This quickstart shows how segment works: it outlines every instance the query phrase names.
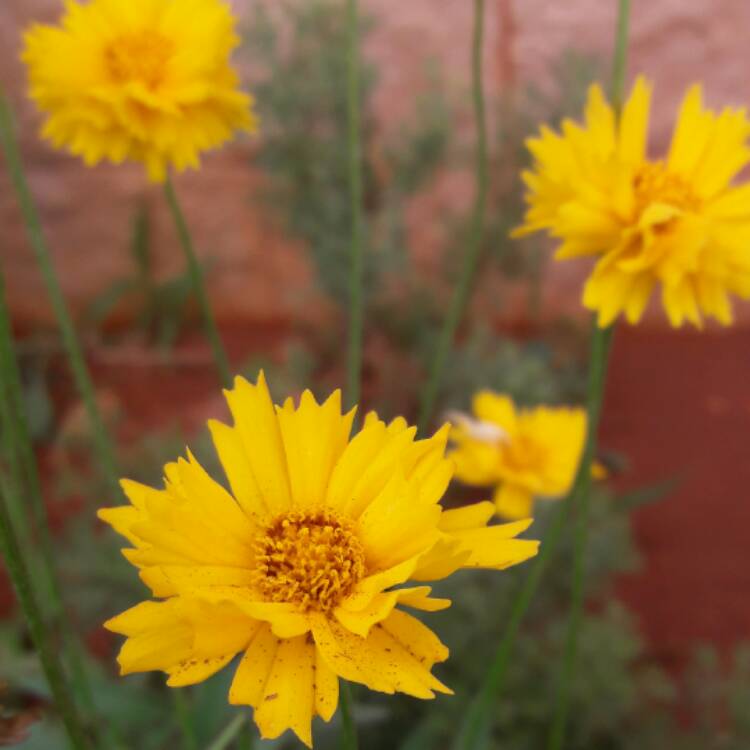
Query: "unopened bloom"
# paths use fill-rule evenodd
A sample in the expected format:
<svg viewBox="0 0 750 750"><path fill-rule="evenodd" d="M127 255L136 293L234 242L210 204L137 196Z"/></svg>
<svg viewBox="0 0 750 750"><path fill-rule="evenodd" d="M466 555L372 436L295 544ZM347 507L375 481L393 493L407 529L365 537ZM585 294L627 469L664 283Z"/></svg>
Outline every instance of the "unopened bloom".
<svg viewBox="0 0 750 750"><path fill-rule="evenodd" d="M415 440L415 430L400 418L386 424L371 412L356 435L349 437L354 413L342 414L339 391L321 405L306 390L297 406L290 398L280 407L274 407L262 374L255 386L240 378L226 395L235 425L210 422L214 443L228 480L229 492L211 478L191 455L167 465L165 489L154 489L127 480L122 485L132 505L102 510L99 515L133 544L124 552L156 599L139 604L105 624L110 630L128 636L118 658L123 674L160 669L168 675L167 685L178 687L203 681L242 654L229 694L230 703L254 707L254 717L263 737L272 738L291 728L306 745L311 745L311 720L316 714L328 721L337 708L339 676L389 694L399 691L424 700L451 691L430 672L434 664L446 660L449 651L429 629L401 608L434 611L450 606L449 600L432 598L430 586L409 584L443 579L462 567L503 569L536 555L538 542L515 539L531 522L486 526L494 510L489 501L447 512L438 504L453 474L453 462L444 456L448 426L429 439Z"/></svg>
<svg viewBox="0 0 750 750"><path fill-rule="evenodd" d="M731 295L750 298L750 184L734 185L734 179L750 161L750 125L745 110L727 108L717 114L703 107L701 86L692 86L683 99L668 154L659 159L647 156L647 136L651 86L639 77L619 119L598 86L591 86L583 125L565 120L559 134L546 127L527 143L535 162L532 169L524 173L529 208L516 236L544 229L559 242L556 259L593 256L598 259L584 289L583 304L598 313L599 326L606 327L623 312L630 323L638 323L654 289L659 285L663 306L672 325L678 327L686 320L701 327L704 315L727 325L732 321Z"/></svg>
<svg viewBox="0 0 750 750"><path fill-rule="evenodd" d="M199 166L199 153L227 142L237 130L253 130L256 126L249 96L238 89L238 76L230 64L230 54L239 42L230 8L223 0L92 0L85 4L68 0L60 26L34 24L26 34L23 58L28 67L31 97L46 116L42 134L53 144L83 158L88 166L106 159L117 164L130 159L144 164L152 181L164 181L169 165L180 171Z"/></svg>
<svg viewBox="0 0 750 750"><path fill-rule="evenodd" d="M511 397L485 390L474 395L472 406L473 416L453 416L454 425L450 436L454 446L450 456L456 463L456 478L469 485L495 487L494 500L498 515L510 519L523 519L533 514L534 497L557 498L566 495L573 482L583 451L587 420L585 411L581 408L543 407L516 410Z"/></svg>

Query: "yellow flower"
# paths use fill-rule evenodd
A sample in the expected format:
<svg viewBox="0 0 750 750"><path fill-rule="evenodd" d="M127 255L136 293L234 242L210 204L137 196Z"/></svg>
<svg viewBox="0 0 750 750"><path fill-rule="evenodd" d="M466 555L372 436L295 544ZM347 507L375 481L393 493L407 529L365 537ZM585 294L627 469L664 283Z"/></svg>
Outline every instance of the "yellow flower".
<svg viewBox="0 0 750 750"><path fill-rule="evenodd" d="M573 482L583 450L587 421L584 409L540 407L517 411L510 397L488 391L480 391L474 397L472 407L475 418L459 415L453 417L454 426L450 435L455 447L450 455L456 465L456 478L469 485L496 487L494 498L498 515L510 519L523 519L532 515L534 497L558 498L567 494Z"/></svg>
<svg viewBox="0 0 750 750"><path fill-rule="evenodd" d="M703 316L714 317L724 325L732 322L731 294L750 298L750 185L735 186L732 181L750 160L748 145L750 126L745 111L728 108L717 114L703 108L701 86L692 86L683 100L669 151L664 159L648 159L646 149L651 87L642 77L637 80L619 121L597 85L591 87L583 126L566 120L559 135L546 127L527 143L536 163L523 176L528 189L525 223L513 234L517 236L543 229L562 242L555 257L562 259L591 255L599 258L584 290L583 305L598 312L599 326L606 327L623 312L630 323L638 323L655 286L660 283L662 302L672 326L680 326L686 319L700 328Z"/></svg>
<svg viewBox="0 0 750 750"><path fill-rule="evenodd" d="M448 425L430 439L415 440L415 431L401 417L387 425L370 412L360 432L350 439L354 410L342 416L339 391L321 405L306 391L297 407L290 398L280 408L273 405L262 373L256 386L240 378L226 395L235 426L211 421L210 428L231 492L212 479L191 455L167 465L165 489L157 490L126 480L122 485L132 505L102 510L98 514L134 546L123 551L158 601L145 601L106 623L107 628L128 637L118 658L123 674L157 669L167 673L169 686L178 687L203 681L243 652L229 695L230 704L251 705L262 735L273 739L290 727L305 744L311 745L311 720L316 714L329 721L338 704L338 677L387 693L402 692L423 699L451 691L431 674L431 666L448 658L448 650L429 629L399 606L432 612L448 606L449 600L430 598L430 586L405 584L443 579L460 568L507 568L536 554L538 542L515 539L531 521L487 527L494 506L487 502L445 512L438 504L453 474L453 462L444 457Z"/></svg>
<svg viewBox="0 0 750 750"><path fill-rule="evenodd" d="M47 117L41 134L55 145L83 158L88 166L106 159L117 164L130 159L144 164L153 181L163 181L169 165L180 171L199 167L199 153L218 146L230 139L235 131L256 129L251 97L238 90L238 78L228 59L239 41L231 12L224 0L93 0L84 5L68 0L60 26L33 25L25 35L24 60L28 66L31 97Z"/></svg>

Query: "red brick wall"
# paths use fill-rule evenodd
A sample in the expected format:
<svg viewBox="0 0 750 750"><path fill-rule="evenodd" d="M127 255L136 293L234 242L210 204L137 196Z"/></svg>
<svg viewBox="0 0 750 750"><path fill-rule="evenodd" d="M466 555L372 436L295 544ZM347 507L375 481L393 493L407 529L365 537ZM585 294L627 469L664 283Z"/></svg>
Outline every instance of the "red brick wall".
<svg viewBox="0 0 750 750"><path fill-rule="evenodd" d="M23 94L23 72L17 60L21 30L32 20L53 20L62 6L61 0L4 0L0 6L0 77L18 109L24 154L67 295L77 308L130 267L126 254L128 223L137 200L146 200L155 207L159 263L165 274L181 266L170 224L162 214L159 191L145 183L139 169L102 167L89 171L69 157L55 153L36 138L37 116ZM206 159L203 171L179 181L200 249L214 258L211 291L221 318L282 318L309 310L316 299L303 249L293 247L247 199L258 177L247 168L254 148L263 148L261 139L252 144L244 141ZM630 71L644 71L656 81L655 142L663 145L668 137L671 117L684 87L696 79L706 81L711 104L741 103L749 100L747 35L750 24L750 4L742 0L634 0ZM381 19L366 50L379 61L382 74L376 102L383 123L395 123L409 112L415 91L424 84L424 60L435 56L442 61L450 87L460 95L466 92L473 3L465 0L366 0L364 4ZM544 80L560 52L571 47L605 57L611 50L616 0L576 0L566 3L543 0L488 0L486 59L488 89L528 79ZM0 219L3 229L1 256L16 317L29 321L48 319L39 279L24 238L15 204L4 176L0 176ZM416 252L429 257L433 250L429 230L431 215L441 203L470 200L471 183L461 182L438 189L437 198L414 211ZM548 302L556 309L577 310L581 267L554 267L548 279ZM235 0L234 5L241 12L250 0ZM743 318L750 320L746 305Z"/></svg>

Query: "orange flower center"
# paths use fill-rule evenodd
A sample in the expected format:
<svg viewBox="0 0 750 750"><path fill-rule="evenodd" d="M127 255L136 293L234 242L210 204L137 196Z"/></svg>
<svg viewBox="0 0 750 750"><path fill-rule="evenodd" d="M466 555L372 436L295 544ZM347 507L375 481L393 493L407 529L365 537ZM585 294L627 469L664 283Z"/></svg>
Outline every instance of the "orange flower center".
<svg viewBox="0 0 750 750"><path fill-rule="evenodd" d="M634 185L637 215L640 215L651 203L663 203L685 211L693 211L698 209L700 203L689 182L679 175L669 171L663 161L646 162L638 168L634 178Z"/></svg>
<svg viewBox="0 0 750 750"><path fill-rule="evenodd" d="M295 603L304 611L313 609L327 612L336 607L342 599L349 595L365 573L365 560L364 551L351 523L326 510L306 512L293 511L278 517L267 528L265 534L256 544L258 586L266 601Z"/></svg>
<svg viewBox="0 0 750 750"><path fill-rule="evenodd" d="M132 82L139 82L151 89L157 88L164 81L168 62L175 50L172 41L160 33L152 30L144 30L119 36L107 46L104 53L107 70L113 81L120 84Z"/></svg>
<svg viewBox="0 0 750 750"><path fill-rule="evenodd" d="M541 445L535 440L527 435L519 434L508 442L501 445L504 461L508 467L516 471L521 472L529 470L538 470L544 465L546 458L546 453Z"/></svg>

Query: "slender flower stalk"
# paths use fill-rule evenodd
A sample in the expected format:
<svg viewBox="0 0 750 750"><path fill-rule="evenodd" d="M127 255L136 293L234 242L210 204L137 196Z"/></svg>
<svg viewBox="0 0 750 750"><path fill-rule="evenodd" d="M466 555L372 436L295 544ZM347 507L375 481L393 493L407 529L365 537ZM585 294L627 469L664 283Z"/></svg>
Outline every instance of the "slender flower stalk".
<svg viewBox="0 0 750 750"><path fill-rule="evenodd" d="M489 179L488 142L483 82L484 0L474 0L474 26L472 50L473 99L478 141L476 153L476 193L471 232L462 270L438 342L430 368L428 381L422 396L418 424L420 433L427 429L441 383L446 363L456 332L464 314L474 282L480 259L483 243Z"/></svg>
<svg viewBox="0 0 750 750"><path fill-rule="evenodd" d="M256 733L252 722L248 722L246 728L243 721L240 725L240 729L245 728L237 737L236 746L236 750L252 750L255 746L255 741Z"/></svg>
<svg viewBox="0 0 750 750"><path fill-rule="evenodd" d="M569 688L575 672L576 653L584 600L585 560L588 532L590 504L591 469L596 449L596 430L599 422L606 377L609 354L614 330L614 325L602 330L595 323L592 337L591 370L589 385L589 410L591 427L588 437L574 493L570 496L568 513L577 513L574 542L573 585L570 617L563 654L563 662L552 725L548 739L548 748L558 750L562 745L569 703Z"/></svg>
<svg viewBox="0 0 750 750"><path fill-rule="evenodd" d="M521 624L539 587L547 565L556 550L573 508L582 494L586 492L591 480L591 464L596 452L596 438L601 411L608 355L611 344L613 328L599 329L594 322L591 344L587 406L588 428L581 460L572 488L556 514L540 548L540 552L533 562L531 571L513 602L505 631L490 668L466 715L454 746L456 750L477 750L483 746L483 739L487 731L492 705L501 693L510 659Z"/></svg>
<svg viewBox="0 0 750 750"><path fill-rule="evenodd" d="M182 691L175 691L174 696L174 702L175 712L181 735L184 750L198 750L198 744L197 739L192 721L191 713L190 696Z"/></svg>
<svg viewBox="0 0 750 750"><path fill-rule="evenodd" d="M168 175L164 185L165 194L178 234L181 246L184 252L193 289L198 301L206 334L210 343L222 386L228 388L231 384L231 370L228 358L220 336L209 300L201 268L196 255L193 240L173 184L172 178Z"/></svg>
<svg viewBox="0 0 750 750"><path fill-rule="evenodd" d="M351 226L349 297L349 336L347 360L347 403L351 406L358 403L360 399L364 317L364 269L362 205L363 193L360 94L360 30L358 0L347 0L347 32L348 36L347 63L348 156Z"/></svg>
<svg viewBox="0 0 750 750"><path fill-rule="evenodd" d="M93 385L73 322L67 307L45 238L40 218L28 185L15 135L12 111L4 94L0 90L0 141L5 155L6 165L19 202L31 244L45 284L61 334L76 386L91 424L95 451L103 475L107 482L113 497L120 497L120 492L114 451L97 404Z"/></svg>
<svg viewBox="0 0 750 750"><path fill-rule="evenodd" d="M360 401L363 349L364 303L364 268L362 207L363 193L361 127L360 74L361 61L359 4L358 0L347 0L347 99L348 155L351 227L349 294L349 323L347 363L346 402L351 409ZM339 690L339 699L342 727L340 743L342 750L358 750L357 729L351 711L351 690L346 681L342 680Z"/></svg>
<svg viewBox="0 0 750 750"><path fill-rule="evenodd" d="M12 521L22 549L39 549L40 555L33 557L40 562L38 568L43 577L41 601L45 602L45 619L49 627L59 628L63 636L67 660L71 670L73 686L77 698L90 714L93 709L92 694L77 642L64 613L62 597L58 580L55 571L52 541L38 470L24 410L20 374L13 350L9 313L6 302L3 277L0 272L0 394L0 415L4 426L3 433L6 443L6 456L16 487L26 487L27 493L17 493L19 498L28 496L30 502L20 504L15 511L11 506ZM32 533L26 512L26 505L31 505L36 539ZM29 568L33 581L36 568Z"/></svg>
<svg viewBox="0 0 750 750"><path fill-rule="evenodd" d="M237 714L208 747L207 750L226 750L235 739L236 741L234 746L243 750L252 750L252 735L246 730L243 734L243 729L247 730L247 712L242 712Z"/></svg>
<svg viewBox="0 0 750 750"><path fill-rule="evenodd" d="M577 514L574 541L573 580L571 600L571 608L553 717L547 743L548 750L559 750L563 747L570 700L570 686L575 675L578 643L585 597L585 564L590 518L590 494L591 474L590 467L594 457L593 452L587 450L582 461L582 485L575 510ZM620 115L624 93L630 8L630 0L619 0L613 67L612 98L616 114ZM592 373L589 389L599 392L599 408L606 378L607 363L613 327L603 329L595 328L592 343ZM589 442L596 440L594 434Z"/></svg>
<svg viewBox="0 0 750 750"><path fill-rule="evenodd" d="M344 681L341 685L340 692L340 701L342 724L342 737L341 746L342 750L358 750L358 741L356 729L356 725L353 718L352 709L352 695L350 685Z"/></svg>
<svg viewBox="0 0 750 750"><path fill-rule="evenodd" d="M45 627L42 613L8 513L8 504L20 503L19 489L4 474L0 479L0 551L28 625L31 637L38 654L56 705L64 724L68 737L70 747L74 750L87 750L91 746L72 698L72 693L52 642L51 634Z"/></svg>

